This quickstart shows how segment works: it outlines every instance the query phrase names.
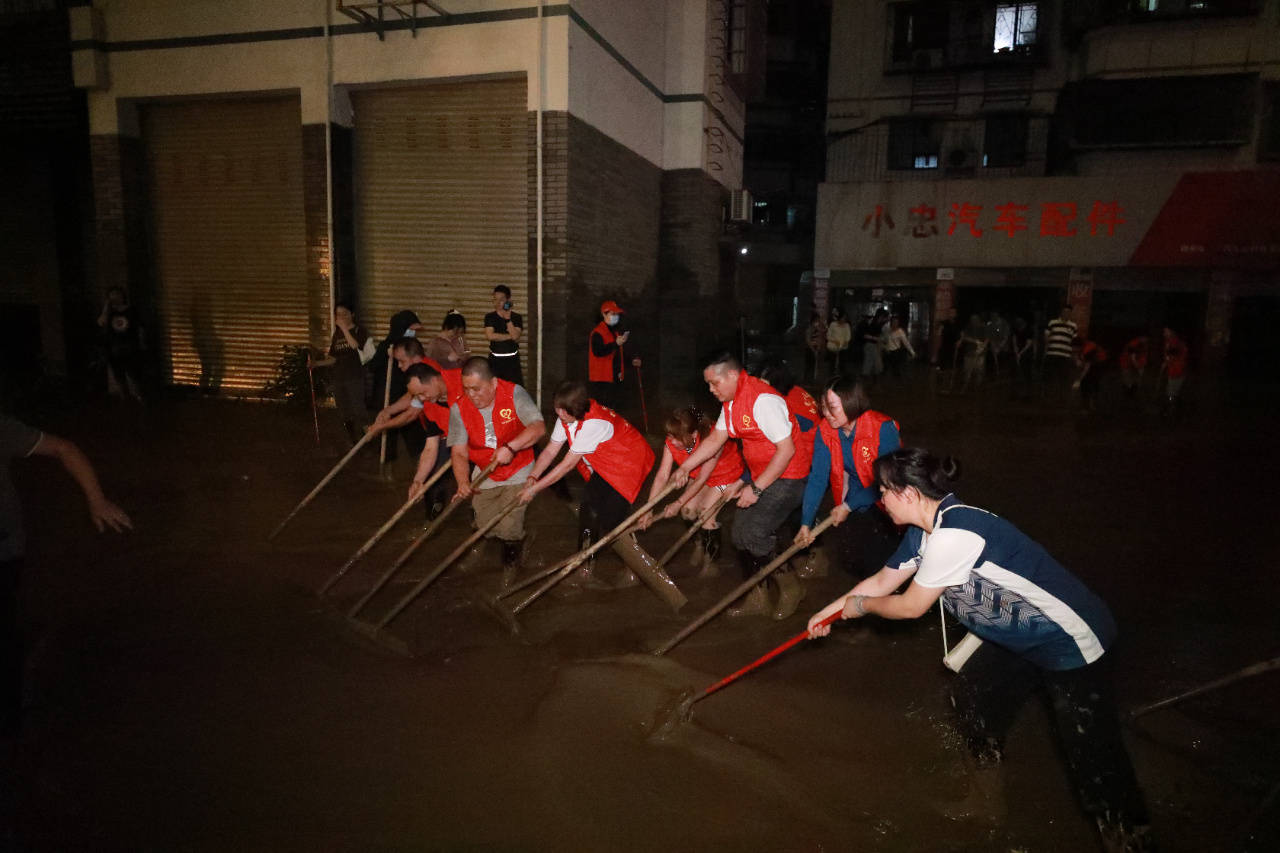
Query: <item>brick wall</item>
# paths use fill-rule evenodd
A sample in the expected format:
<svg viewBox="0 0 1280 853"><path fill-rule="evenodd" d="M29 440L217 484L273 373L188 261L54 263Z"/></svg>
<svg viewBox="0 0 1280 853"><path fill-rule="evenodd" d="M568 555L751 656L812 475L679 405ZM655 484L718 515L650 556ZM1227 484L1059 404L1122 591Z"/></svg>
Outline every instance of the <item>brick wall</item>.
<svg viewBox="0 0 1280 853"><path fill-rule="evenodd" d="M101 297L112 287L126 287L137 298L142 290L149 290L145 249L146 198L144 157L141 140L118 135L93 135L90 140L90 151L94 200L94 229L95 283Z"/></svg>
<svg viewBox="0 0 1280 853"><path fill-rule="evenodd" d="M719 238L724 194L718 184L699 170L665 172L573 115L552 111L543 115L544 217L544 405L557 384L567 378L585 378L587 342L591 328L599 321L599 304L613 298L627 310L626 324L633 332L631 350L642 358L645 401L655 429L670 405L684 403L706 392L695 366L701 343L708 340L708 320L721 305ZM529 113L529 306L536 305L536 115ZM622 413L639 425L642 418L638 388L629 370L629 397ZM536 352L536 332L532 323L526 338L530 354ZM534 363L531 359L528 380L533 386Z"/></svg>
<svg viewBox="0 0 1280 853"><path fill-rule="evenodd" d="M664 355L664 393L676 404L708 401L697 363L709 351L732 342L737 332L737 314L732 293L722 281L721 244L725 195L723 188L701 169L668 170L662 174L661 243L659 270L659 311Z"/></svg>

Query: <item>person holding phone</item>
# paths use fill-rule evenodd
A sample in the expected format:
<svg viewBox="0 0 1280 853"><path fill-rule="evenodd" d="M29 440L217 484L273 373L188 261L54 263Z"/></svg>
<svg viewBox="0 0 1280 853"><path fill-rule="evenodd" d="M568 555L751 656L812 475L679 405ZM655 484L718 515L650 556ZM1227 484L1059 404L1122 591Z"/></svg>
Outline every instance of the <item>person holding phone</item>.
<svg viewBox="0 0 1280 853"><path fill-rule="evenodd" d="M489 343L490 351L489 360L493 374L500 379L519 385L524 385L519 353L519 341L523 332L523 317L512 310L512 290L505 285L496 285L492 294L494 310L484 316L484 334Z"/></svg>

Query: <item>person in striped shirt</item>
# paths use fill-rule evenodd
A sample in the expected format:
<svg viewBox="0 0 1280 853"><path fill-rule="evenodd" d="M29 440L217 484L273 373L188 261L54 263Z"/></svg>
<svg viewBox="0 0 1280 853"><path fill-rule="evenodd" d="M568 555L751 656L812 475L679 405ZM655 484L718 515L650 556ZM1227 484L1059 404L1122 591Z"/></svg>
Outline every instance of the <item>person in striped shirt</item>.
<svg viewBox="0 0 1280 853"><path fill-rule="evenodd" d="M1035 692L1048 694L1068 771L1085 811L1095 819L1108 849L1142 849L1149 835L1147 813L1121 733L1106 667L1106 652L1116 636L1116 625L1107 605L1036 542L998 515L962 503L948 487L958 476L959 464L949 457L940 459L922 448L899 449L876 460L874 468L886 511L896 523L908 526L902 543L883 568L817 613L809 622L811 637L824 636L831 628L821 623L836 613L846 620L872 614L891 619L920 618L937 602L981 642L964 663L948 663L960 675L951 693L959 728L973 757L976 787L991 787L991 772L1003 758L1005 738L1021 706ZM902 593L894 593L909 577L911 582Z"/></svg>
<svg viewBox="0 0 1280 853"><path fill-rule="evenodd" d="M1045 330L1044 381L1049 386L1051 394L1064 395L1073 379L1074 363L1072 344L1078 333L1078 326L1072 319L1072 309L1069 305L1063 307L1060 316L1047 324Z"/></svg>

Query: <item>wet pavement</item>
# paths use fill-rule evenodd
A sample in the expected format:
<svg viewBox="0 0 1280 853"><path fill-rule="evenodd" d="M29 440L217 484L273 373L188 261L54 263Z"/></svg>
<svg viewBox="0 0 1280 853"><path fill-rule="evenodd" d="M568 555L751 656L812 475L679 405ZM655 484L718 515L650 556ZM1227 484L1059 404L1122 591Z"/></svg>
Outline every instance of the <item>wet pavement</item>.
<svg viewBox="0 0 1280 853"><path fill-rule="evenodd" d="M44 424L81 442L137 529L123 538L91 531L74 485L43 459L21 464L31 543L26 588L30 657L27 732L5 758L15 845L28 850L993 850L1072 851L1096 849L1095 834L1074 803L1042 707L1029 704L1011 735L1002 783L1008 810L954 814L966 788L959 745L948 724L947 683L936 613L910 624L841 625L829 639L805 643L702 702L662 740L652 735L688 689L705 687L801 631L809 614L852 584L843 570L811 583L801 611L787 621L715 619L661 660L648 653L729 591L740 579L727 552L719 579L696 581L683 553L671 571L690 601L677 616L644 587L604 592L551 591L521 614L515 635L487 604L501 588L496 544L449 569L385 630L413 656L393 654L346 624L342 616L423 525L417 509L321 600L313 593L399 507L411 469L402 457L391 481L379 475L376 454L361 455L271 544L265 537L345 451L334 411L321 411L322 445L315 444L309 410L244 402L187 399L147 410L96 407L51 414ZM1019 524L1108 601L1122 626L1113 661L1121 706L1138 707L1280 653L1271 487L1280 472L1278 394L1250 388L1210 394L1175 421L1107 398L1104 412L1082 415L1035 402L1011 404L999 384L968 396L932 394L925 384L877 389L875 406L899 419L906 442L957 455L965 466L958 494ZM1270 673L1143 718L1126 733L1163 850L1273 850L1280 842L1275 786L1280 758L1280 673ZM529 572L574 551L574 506L546 493L530 509ZM361 614L375 620L471 531L461 511ZM684 528L671 520L640 536L659 554Z"/></svg>

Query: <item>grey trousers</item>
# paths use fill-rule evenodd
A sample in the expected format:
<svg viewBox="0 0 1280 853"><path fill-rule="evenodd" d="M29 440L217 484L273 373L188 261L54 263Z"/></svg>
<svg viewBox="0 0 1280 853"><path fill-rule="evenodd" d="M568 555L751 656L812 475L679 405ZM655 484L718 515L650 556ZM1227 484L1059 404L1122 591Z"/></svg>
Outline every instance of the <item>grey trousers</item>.
<svg viewBox="0 0 1280 853"><path fill-rule="evenodd" d="M773 552L777 544L777 531L791 513L801 506L806 481L802 479L778 479L764 490L757 502L747 509L737 509L731 532L731 541L738 550L748 552L757 557L767 557Z"/></svg>

